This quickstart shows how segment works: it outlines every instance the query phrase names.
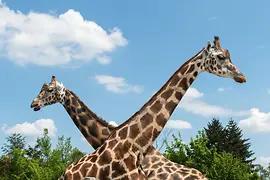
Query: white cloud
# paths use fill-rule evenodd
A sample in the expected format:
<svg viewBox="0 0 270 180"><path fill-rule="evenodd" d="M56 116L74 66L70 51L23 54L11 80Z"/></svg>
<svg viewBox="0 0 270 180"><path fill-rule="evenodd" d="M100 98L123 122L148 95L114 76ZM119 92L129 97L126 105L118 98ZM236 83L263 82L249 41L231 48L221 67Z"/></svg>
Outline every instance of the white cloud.
<svg viewBox="0 0 270 180"><path fill-rule="evenodd" d="M195 99L198 99L204 96L204 94L200 92L195 88L189 88L184 96L182 100L185 102L189 102Z"/></svg>
<svg viewBox="0 0 270 180"><path fill-rule="evenodd" d="M33 64L44 66L49 66L64 65L73 62L87 62L95 59L102 64L107 64L111 62L111 59L105 54L112 52L118 47L127 45L127 40L123 37L123 33L116 27L107 32L100 26L93 21L85 20L80 13L72 9L69 10L57 16L52 13L45 14L32 11L26 14L9 9L6 5L2 4L0 7L0 56L7 56L12 61L20 65Z"/></svg>
<svg viewBox="0 0 270 180"><path fill-rule="evenodd" d="M43 131L45 127L46 128L48 129L48 135L51 136L56 136L57 128L56 128L53 120L51 119L40 119L32 123L29 122L25 122L21 124L17 124L11 127L7 127L6 123L2 126L1 130L8 134L16 133L20 133L26 136L33 136L35 137L43 135Z"/></svg>
<svg viewBox="0 0 270 180"><path fill-rule="evenodd" d="M269 157L263 156L259 156L261 157L257 157L256 162L256 163L260 164L265 167L268 167L270 162L270 155Z"/></svg>
<svg viewBox="0 0 270 180"><path fill-rule="evenodd" d="M101 56L97 58L98 62L100 62L102 64L109 64L111 62L111 58L107 56L103 55L105 56Z"/></svg>
<svg viewBox="0 0 270 180"><path fill-rule="evenodd" d="M119 126L118 125L115 121L110 121L109 124L114 126L115 127Z"/></svg>
<svg viewBox="0 0 270 180"><path fill-rule="evenodd" d="M201 98L202 98L204 94L200 92L195 88L189 88L182 100L178 106L178 108L180 108L188 112L189 112L207 117L212 117L219 116L217 117L226 116L244 116L250 114L248 111L232 111L234 110L224 108L219 106L211 105L207 103L202 101Z"/></svg>
<svg viewBox="0 0 270 180"><path fill-rule="evenodd" d="M218 92L222 92L226 91L231 90L230 86L229 88L221 88L221 87L217 89Z"/></svg>
<svg viewBox="0 0 270 180"><path fill-rule="evenodd" d="M1 128L1 131L4 131L6 129L7 125L8 124L3 124Z"/></svg>
<svg viewBox="0 0 270 180"><path fill-rule="evenodd" d="M218 88L217 90L218 92L222 92L226 90L223 88Z"/></svg>
<svg viewBox="0 0 270 180"><path fill-rule="evenodd" d="M267 92L270 96L270 89L267 89Z"/></svg>
<svg viewBox="0 0 270 180"><path fill-rule="evenodd" d="M251 132L270 132L270 112L268 113L260 112L259 109L255 108L254 108L250 110L251 114L247 119L240 120L239 123L239 127L241 127L241 129Z"/></svg>
<svg viewBox="0 0 270 180"><path fill-rule="evenodd" d="M191 124L188 122L181 120L169 120L166 124L165 128L166 126L166 128L177 129L188 129L192 128Z"/></svg>
<svg viewBox="0 0 270 180"><path fill-rule="evenodd" d="M104 85L107 90L107 91L115 93L129 93L127 92L141 93L143 89L142 86L136 85L132 85L127 83L125 79L122 77L116 77L105 75L96 75L94 78L99 84Z"/></svg>

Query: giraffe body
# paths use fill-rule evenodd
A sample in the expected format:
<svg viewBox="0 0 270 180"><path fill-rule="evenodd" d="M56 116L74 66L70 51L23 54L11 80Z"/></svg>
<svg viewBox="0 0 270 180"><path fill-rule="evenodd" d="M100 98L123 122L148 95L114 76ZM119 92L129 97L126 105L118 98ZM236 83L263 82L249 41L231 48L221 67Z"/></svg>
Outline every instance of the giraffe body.
<svg viewBox="0 0 270 180"><path fill-rule="evenodd" d="M148 152L152 147L153 143L160 133L174 110L189 87L195 79L201 72L205 71L222 77L231 78L240 83L246 82L244 75L232 64L228 50L222 50L220 47L219 41L216 37L213 47L209 41L207 47L202 50L196 55L189 60L180 67L154 96L137 112L128 120L113 130L106 141L93 153L84 157L77 162L69 166L66 171L60 179L82 179L90 176L99 179L146 179L145 172L144 174L139 166L143 164L144 158ZM179 179L199 179L199 176L189 176L192 171L183 176Z"/></svg>

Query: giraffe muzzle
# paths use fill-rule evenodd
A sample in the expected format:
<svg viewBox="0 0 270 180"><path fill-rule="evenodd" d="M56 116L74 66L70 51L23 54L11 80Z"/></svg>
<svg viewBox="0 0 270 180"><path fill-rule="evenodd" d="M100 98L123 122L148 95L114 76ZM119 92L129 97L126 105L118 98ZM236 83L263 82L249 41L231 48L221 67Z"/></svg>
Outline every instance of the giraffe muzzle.
<svg viewBox="0 0 270 180"><path fill-rule="evenodd" d="M31 104L30 107L33 108L34 111L39 111L40 109L40 107L37 101L34 100Z"/></svg>
<svg viewBox="0 0 270 180"><path fill-rule="evenodd" d="M240 75L235 77L234 76L234 80L239 83L246 83L246 77L244 75Z"/></svg>

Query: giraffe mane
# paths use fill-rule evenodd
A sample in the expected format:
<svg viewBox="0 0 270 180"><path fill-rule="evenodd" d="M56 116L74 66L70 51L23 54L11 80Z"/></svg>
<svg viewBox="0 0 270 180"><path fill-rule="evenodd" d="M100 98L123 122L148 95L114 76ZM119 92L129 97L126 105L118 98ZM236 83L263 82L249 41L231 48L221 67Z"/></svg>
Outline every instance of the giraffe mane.
<svg viewBox="0 0 270 180"><path fill-rule="evenodd" d="M108 129L115 129L115 126L114 126L110 124L106 121L100 117L95 113L91 111L92 112L91 116L95 115L94 116L96 117L92 117L95 119L100 123L105 126L108 127L110 128ZM77 98L80 103L80 104L86 111L84 112L88 113L90 111L88 107L84 104L84 102L80 100L80 99L75 93L70 90L66 89L76 98Z"/></svg>
<svg viewBox="0 0 270 180"><path fill-rule="evenodd" d="M206 49L204 48L202 48L197 54L193 56L183 64L182 63L181 67L177 69L174 73L163 85L151 98L151 99L146 102L140 109L140 110L135 113L127 120L123 123L113 129L113 130L110 134L107 139L117 130L121 128L130 122L141 110L142 109L149 105L154 99L157 95L161 93L166 87L165 85L170 81L171 81L171 80L178 71L180 69L190 62L196 57L204 50Z"/></svg>

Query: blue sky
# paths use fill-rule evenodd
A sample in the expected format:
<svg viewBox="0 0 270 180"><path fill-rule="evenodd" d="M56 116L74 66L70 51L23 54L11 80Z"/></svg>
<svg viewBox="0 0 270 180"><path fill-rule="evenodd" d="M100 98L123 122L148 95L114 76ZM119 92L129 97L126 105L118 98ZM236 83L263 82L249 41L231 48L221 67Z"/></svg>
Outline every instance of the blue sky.
<svg viewBox="0 0 270 180"><path fill-rule="evenodd" d="M23 132L28 138L29 143L33 143L35 137L39 136L39 129L45 126L50 128L53 142L61 135L72 138L72 143L85 152L94 151L86 142L82 140L81 135L63 108L60 104L47 107L38 112L34 112L30 107L30 103L40 90L43 83L49 82L52 74L69 89L73 91L87 104L89 108L108 121L114 121L118 124L122 123L141 107L167 80L178 67L204 47L208 40L212 40L214 35L220 36L222 47L230 50L232 61L247 77L247 84L237 84L233 80L220 78L206 73L201 74L193 84L185 99L174 112L169 126L175 126L174 132L181 131L183 139L187 142L214 117L218 117L225 125L231 117L238 122L242 128L245 137L251 138L252 148L255 152L259 163L270 162L269 143L270 123L270 113L269 102L270 98L269 71L270 64L268 52L270 47L269 24L270 13L268 9L270 2L265 0L257 4L241 0L236 2L231 0L226 2L208 1L165 1L158 0L142 1L54 1L50 0L33 2L29 0L20 1L14 0L3 1L0 10L0 58L1 106L0 111L1 115L0 146L11 132Z"/></svg>

